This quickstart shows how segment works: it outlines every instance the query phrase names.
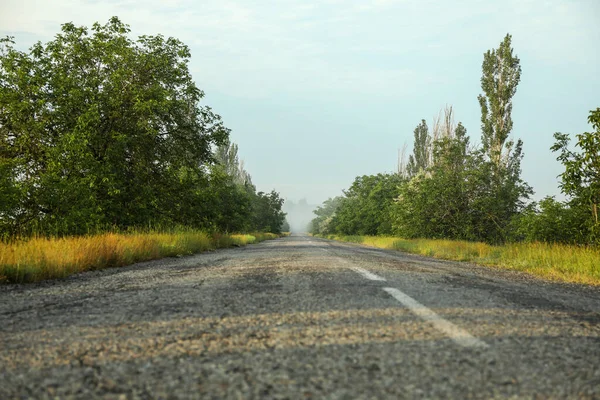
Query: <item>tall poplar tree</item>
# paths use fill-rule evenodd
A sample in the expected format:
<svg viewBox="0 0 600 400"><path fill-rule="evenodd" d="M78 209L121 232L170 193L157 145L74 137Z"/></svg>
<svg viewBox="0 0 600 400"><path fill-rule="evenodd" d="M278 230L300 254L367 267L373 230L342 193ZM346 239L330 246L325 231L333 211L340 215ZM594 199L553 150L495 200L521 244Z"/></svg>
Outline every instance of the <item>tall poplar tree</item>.
<svg viewBox="0 0 600 400"><path fill-rule="evenodd" d="M492 162L497 170L507 166L513 145L512 141L506 142L513 127L513 122L511 117L512 107L512 99L516 92L521 76L520 60L513 52L511 45L512 36L508 33L497 49L488 50L484 55L482 66L481 86L484 93L478 96L481 109L482 135L483 150ZM521 147L518 142L517 147Z"/></svg>
<svg viewBox="0 0 600 400"><path fill-rule="evenodd" d="M418 124L414 131L414 141L413 154L409 156L407 168L408 175L411 177L415 175L422 170L424 170L428 167L430 155L431 140L426 121L423 119L419 125Z"/></svg>
<svg viewBox="0 0 600 400"><path fill-rule="evenodd" d="M513 127L511 114L513 105L512 101L520 81L521 71L519 58L514 54L511 45L511 35L507 34L497 49L488 50L483 56L481 86L484 93L478 96L481 109L482 135L482 149L479 155L475 154L473 160L476 160L474 167L477 172L469 181L473 186L472 211L475 235L491 242L502 242L506 240L510 221L524 206L524 202L533 192L530 186L520 178L523 142L519 140L515 143L509 137Z"/></svg>

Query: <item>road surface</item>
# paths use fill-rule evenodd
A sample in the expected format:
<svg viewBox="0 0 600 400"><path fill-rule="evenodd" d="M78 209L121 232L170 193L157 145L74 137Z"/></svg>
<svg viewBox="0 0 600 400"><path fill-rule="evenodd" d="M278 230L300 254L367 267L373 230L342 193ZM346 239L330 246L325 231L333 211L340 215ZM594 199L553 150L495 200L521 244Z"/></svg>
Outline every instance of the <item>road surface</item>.
<svg viewBox="0 0 600 400"><path fill-rule="evenodd" d="M364 398L600 398L600 290L590 287L551 283L520 274L303 236L293 236L246 247L137 264L129 267L84 273L66 279L26 285L0 286L0 398L254 398L322 398L341 399Z"/></svg>

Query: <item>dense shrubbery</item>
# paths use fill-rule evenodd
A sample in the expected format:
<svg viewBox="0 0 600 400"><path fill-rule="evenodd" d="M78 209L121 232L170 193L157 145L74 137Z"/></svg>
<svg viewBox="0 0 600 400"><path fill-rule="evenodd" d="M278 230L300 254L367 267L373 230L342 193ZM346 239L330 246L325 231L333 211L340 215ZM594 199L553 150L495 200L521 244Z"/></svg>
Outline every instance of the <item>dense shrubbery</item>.
<svg viewBox="0 0 600 400"><path fill-rule="evenodd" d="M516 216L511 227L511 241L523 241L532 242L537 241L553 243L585 243L590 242L589 230L587 226L589 219L584 209L568 202L560 202L555 200L554 197L546 197L538 203L532 203L521 213Z"/></svg>
<svg viewBox="0 0 600 400"><path fill-rule="evenodd" d="M371 235L384 234L389 234L393 231L389 216L392 208L392 203L386 200L395 198L398 194L398 188L401 178L395 174L377 174L379 175L357 177L351 187L344 193L344 197L338 198L335 217L327 222L329 231L347 234Z"/></svg>
<svg viewBox="0 0 600 400"><path fill-rule="evenodd" d="M188 69L190 54L187 46L176 39L160 36L143 36L134 41L129 38L129 27L113 17L105 26L94 24L91 30L68 23L62 26L62 32L47 44L37 43L27 52L17 51L11 38L0 40L0 236L7 238L35 234L52 235L80 234L138 227L165 227L180 225L211 231L279 231L284 219L278 194L257 192L237 159L237 147L228 142L229 131L210 107L200 104L204 94L194 83Z"/></svg>
<svg viewBox="0 0 600 400"><path fill-rule="evenodd" d="M558 202L552 198L546 198L538 203L526 203L533 191L521 178L522 141L510 141L512 100L520 79L521 68L511 46L511 38L508 34L498 48L484 54L482 81L483 94L479 96L482 115L482 147L472 147L464 125L454 123L452 108L447 108L434 123L432 133L423 119L414 132L414 149L406 164L400 167L398 173L358 177L343 196L328 200L315 211L316 216L312 224L312 232L320 234L367 235L387 235L392 234L406 238L450 239L501 243L509 241L534 241L590 244L598 242L600 231L598 208L600 201L600 109L591 112L589 120L596 132L577 135L579 152L570 151L568 135L555 133L556 143L551 149L560 153L559 159L565 166L560 189L570 198L567 202Z"/></svg>

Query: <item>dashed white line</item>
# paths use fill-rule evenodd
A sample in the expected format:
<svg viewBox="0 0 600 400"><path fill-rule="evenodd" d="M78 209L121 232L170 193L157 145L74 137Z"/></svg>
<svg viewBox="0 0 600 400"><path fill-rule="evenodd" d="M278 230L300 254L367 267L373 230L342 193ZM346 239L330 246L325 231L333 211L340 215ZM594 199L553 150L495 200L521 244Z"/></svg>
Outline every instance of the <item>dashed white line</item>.
<svg viewBox="0 0 600 400"><path fill-rule="evenodd" d="M475 337L465 330L448 321L441 317L433 311L399 290L395 288L382 288L385 291L406 307L413 313L430 323L438 330L444 333L456 343L464 347L479 348L487 348L490 346L483 341ZM367 270L356 266L350 266L348 267L367 279L375 281L386 281L386 279ZM321 248L321 251L328 252L328 250ZM348 263L346 260L340 259L344 263Z"/></svg>
<svg viewBox="0 0 600 400"><path fill-rule="evenodd" d="M349 267L353 270L360 274L364 277L370 280L377 281L386 281L386 279L385 278L372 273L369 271L359 267Z"/></svg>
<svg viewBox="0 0 600 400"><path fill-rule="evenodd" d="M446 320L431 310L397 289L393 288L382 288L384 290L405 306L412 312L426 321L431 323L434 327L445 334L458 344L464 347L487 348L488 344L478 339L463 329Z"/></svg>

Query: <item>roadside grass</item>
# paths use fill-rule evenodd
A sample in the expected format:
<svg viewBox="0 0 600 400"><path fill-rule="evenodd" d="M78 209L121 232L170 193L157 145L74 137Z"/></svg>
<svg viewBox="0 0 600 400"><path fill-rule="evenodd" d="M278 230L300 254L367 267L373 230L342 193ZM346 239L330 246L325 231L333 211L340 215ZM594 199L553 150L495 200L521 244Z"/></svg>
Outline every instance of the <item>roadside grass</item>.
<svg viewBox="0 0 600 400"><path fill-rule="evenodd" d="M592 247L541 243L515 243L498 246L494 246L483 243L462 241L422 239L408 240L394 237L325 235L324 238L347 242L358 243L374 247L397 250L441 259L472 262L478 264L525 272L548 279L557 281L595 285L600 285L600 249Z"/></svg>
<svg viewBox="0 0 600 400"><path fill-rule="evenodd" d="M0 282L17 283L35 282L47 279L61 278L79 272L129 265L138 262L192 254L214 249L251 244L278 237L279 236L271 233L234 234L209 234L198 231L189 230L185 231L159 232L108 233L76 237L54 238L34 238L7 243L0 243Z"/></svg>

